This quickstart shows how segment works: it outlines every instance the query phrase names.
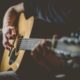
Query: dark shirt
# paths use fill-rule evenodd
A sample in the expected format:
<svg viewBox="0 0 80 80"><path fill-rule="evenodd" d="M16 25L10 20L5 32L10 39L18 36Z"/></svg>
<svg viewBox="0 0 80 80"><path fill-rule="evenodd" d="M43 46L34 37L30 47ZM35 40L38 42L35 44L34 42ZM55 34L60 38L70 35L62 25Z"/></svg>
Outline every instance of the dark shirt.
<svg viewBox="0 0 80 80"><path fill-rule="evenodd" d="M79 29L80 23L79 21L80 17L80 13L79 6L80 8L78 1L66 0L44 0L46 1L40 0L24 0L24 4L25 10L26 18L30 18L28 17L33 16L37 19L42 21L38 21L38 22L36 26L38 27L34 28L34 30L32 34L37 33L36 30L37 28L37 32L38 30L40 35L43 34L46 36L44 37L49 36L51 35L52 37L52 34L56 34L56 33L60 35L61 34L65 34L73 32L79 32L80 28ZM41 27L42 26L38 23L40 22L41 22L43 26Z"/></svg>
<svg viewBox="0 0 80 80"><path fill-rule="evenodd" d="M70 1L60 0L48 0L44 1L40 0L25 0L24 4L25 2L25 11L27 15L26 17L29 17L33 15L34 16L40 19L44 20L48 22L57 23L65 23L66 21L65 22L66 18L69 18L69 16L72 12L72 9L70 3L69 5Z"/></svg>

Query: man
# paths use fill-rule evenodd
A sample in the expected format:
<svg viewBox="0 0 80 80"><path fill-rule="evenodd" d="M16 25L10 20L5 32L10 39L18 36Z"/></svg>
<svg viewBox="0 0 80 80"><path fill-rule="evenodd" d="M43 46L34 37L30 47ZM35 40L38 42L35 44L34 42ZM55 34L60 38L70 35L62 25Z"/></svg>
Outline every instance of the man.
<svg viewBox="0 0 80 80"><path fill-rule="evenodd" d="M79 5L78 1L74 1L70 0L71 1L65 0L66 1L62 0L46 0L44 4L42 0L23 0L25 1L21 3L13 6L9 8L5 14L3 22L3 46L7 49L9 50L12 46L10 42L8 41L11 39L13 39L16 34L15 25L15 21L17 17L17 15L18 15L22 12L24 12L26 16L27 22L30 18L32 22L30 23L33 24L34 22L34 18L36 22L36 20L41 20L41 21L44 25L45 23L49 25L48 26L44 26L43 29L38 26L38 28L33 28L34 31L33 30L32 34L35 33L34 34L39 31L41 33L37 33L40 34L36 36L44 37L45 35L45 38L51 37L54 34L56 34L60 36L65 35L65 36L69 34L70 35L73 31L73 33L75 32L79 32L79 27L80 23L79 22L80 16L79 16L80 14L79 9ZM46 70L44 71L43 72L45 72L41 74L38 72L39 75L37 75L39 78L39 79L38 78L34 78L33 76L33 78L37 80L38 79L42 80L53 80L55 74L51 70L52 74L47 74ZM46 42L44 44L40 45L36 48L33 51L33 55L31 56L35 57L34 53L40 53L41 50L42 52L43 50L42 55L44 54L44 47L43 47ZM46 62L45 60L43 64L43 60L41 64L41 65L45 67L48 71L48 68L49 66L50 68L52 64L53 64L55 63L50 64L48 63L48 67L46 66L45 63ZM51 62L54 62L54 55L52 51L50 51L50 55L51 55L50 57L53 57L53 61ZM60 64L61 60L57 58L57 59ZM51 59L49 57L49 61L50 63ZM30 69L34 72L36 71L34 70ZM28 76L30 79L31 80L30 75L29 76ZM38 59L39 57L41 55L38 55ZM47 54L47 50L45 53ZM39 68L40 69L39 72L41 70L42 71L43 69L42 70ZM56 73L58 70L56 71L55 69ZM33 72L34 76L35 76L35 75ZM50 26L50 31L49 29ZM43 76L41 75L44 74ZM43 49L41 49L42 47ZM31 74L30 72L29 74ZM63 76L65 76L64 74ZM74 35L75 37L75 34ZM37 59L37 56L36 57ZM31 76L32 78L32 75Z"/></svg>
<svg viewBox="0 0 80 80"><path fill-rule="evenodd" d="M63 33L65 32L65 33L72 32L75 30L76 32L79 31L79 8L78 1L74 2L76 1L68 1L60 0L62 1L56 0L58 1L54 0L47 0L45 6L44 3L40 0L34 0L30 1L32 0L26 0L28 1L25 0L24 2L14 6L10 7L6 13L4 18L3 25L3 33L6 33L4 29L8 27L9 28L12 26L14 26L14 22L16 18L16 17L15 15L20 13L20 12L24 11L26 15L26 19L27 19L33 16L34 17L38 19L40 19L44 21L48 21L47 22L52 24L50 25L54 25L55 30L54 31L55 34L58 29L58 26L60 26L60 30L59 33L62 33L61 31L61 29L64 29L65 31ZM6 40L4 36L3 41L4 46L6 46L5 44L5 40ZM54 28L52 27L51 27L52 29ZM12 12L13 14L10 13ZM8 45L7 47L9 48Z"/></svg>

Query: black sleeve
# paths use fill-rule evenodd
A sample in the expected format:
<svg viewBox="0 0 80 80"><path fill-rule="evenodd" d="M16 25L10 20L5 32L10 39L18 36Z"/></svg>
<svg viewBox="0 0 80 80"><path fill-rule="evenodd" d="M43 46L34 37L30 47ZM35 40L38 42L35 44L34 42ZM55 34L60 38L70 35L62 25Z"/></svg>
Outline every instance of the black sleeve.
<svg viewBox="0 0 80 80"><path fill-rule="evenodd" d="M47 20L48 14L47 16L48 10L48 5L50 5L49 2L51 1L47 0L46 1L46 2L42 0L24 0L24 6L26 18L29 18L30 16L34 16L39 19L46 21L47 21ZM44 4L44 2L45 2L45 3ZM53 4L52 3L52 5L53 5Z"/></svg>
<svg viewBox="0 0 80 80"><path fill-rule="evenodd" d="M66 1L62 0L45 0L47 1L43 0L45 1L41 0L24 0L24 5L26 17L27 18L31 17L29 16L34 16L38 19L51 23L58 24L64 24L68 21L69 23L68 19L69 20L68 18L73 14L72 11L72 6L70 1L64 0Z"/></svg>
<svg viewBox="0 0 80 80"><path fill-rule="evenodd" d="M46 21L47 19L48 14L47 16L47 14L48 10L47 12L49 2L51 1L47 0L46 1L46 3L45 1L41 0L24 0L24 5L26 18L29 18L30 16L34 16L39 19ZM45 3L44 5L44 1Z"/></svg>
<svg viewBox="0 0 80 80"><path fill-rule="evenodd" d="M24 0L24 6L26 18L29 18L30 16L34 16L34 14L35 10L34 12L35 7L34 0Z"/></svg>

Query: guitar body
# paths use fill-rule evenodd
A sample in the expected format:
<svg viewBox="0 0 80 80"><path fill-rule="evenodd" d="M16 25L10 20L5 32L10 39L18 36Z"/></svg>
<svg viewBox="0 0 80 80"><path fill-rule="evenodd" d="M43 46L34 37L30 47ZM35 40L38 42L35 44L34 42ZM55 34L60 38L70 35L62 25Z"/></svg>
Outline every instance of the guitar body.
<svg viewBox="0 0 80 80"><path fill-rule="evenodd" d="M24 55L25 51L26 50L18 50L16 53L16 50L14 54L13 51L16 49L16 45L18 44L18 39L19 41L18 36L17 34L15 41L13 40L11 40L11 44L12 43L14 42L14 46L10 51L6 49L4 51L2 60L1 65L1 71L6 71L10 70L17 71L20 65ZM32 28L34 20L34 17L30 17L30 18L26 20L25 15L24 17L24 13L21 13L19 18L18 31L19 36L24 36L22 37L27 39L31 36L30 35ZM10 63L10 59L12 54L13 56L13 53L16 57L15 61L11 64Z"/></svg>

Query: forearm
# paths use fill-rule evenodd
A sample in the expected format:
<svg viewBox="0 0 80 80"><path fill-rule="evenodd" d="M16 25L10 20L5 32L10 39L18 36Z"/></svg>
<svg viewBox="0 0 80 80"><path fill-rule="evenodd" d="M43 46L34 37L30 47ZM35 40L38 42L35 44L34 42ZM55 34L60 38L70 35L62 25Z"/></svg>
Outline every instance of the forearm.
<svg viewBox="0 0 80 80"><path fill-rule="evenodd" d="M20 12L24 11L23 3L20 3L20 4L10 7L6 12L3 19L3 28L7 27L8 26L14 26L15 24L16 18L17 20L19 13L20 15Z"/></svg>

